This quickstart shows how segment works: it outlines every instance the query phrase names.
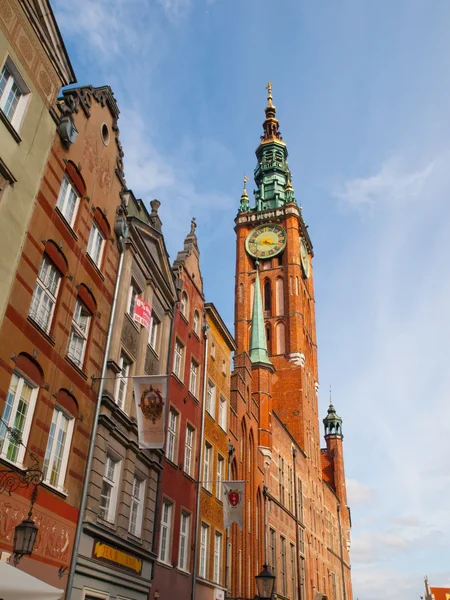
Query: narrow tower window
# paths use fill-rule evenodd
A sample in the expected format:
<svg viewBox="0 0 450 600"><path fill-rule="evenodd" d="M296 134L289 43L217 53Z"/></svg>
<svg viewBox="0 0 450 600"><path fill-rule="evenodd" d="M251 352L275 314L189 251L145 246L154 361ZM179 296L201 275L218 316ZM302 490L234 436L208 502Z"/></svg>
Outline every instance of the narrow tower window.
<svg viewBox="0 0 450 600"><path fill-rule="evenodd" d="M271 288L270 281L266 280L264 284L264 311L268 313L269 314L271 314Z"/></svg>
<svg viewBox="0 0 450 600"><path fill-rule="evenodd" d="M276 283L276 314L279 315L283 315L284 313L284 283L282 278L277 278Z"/></svg>

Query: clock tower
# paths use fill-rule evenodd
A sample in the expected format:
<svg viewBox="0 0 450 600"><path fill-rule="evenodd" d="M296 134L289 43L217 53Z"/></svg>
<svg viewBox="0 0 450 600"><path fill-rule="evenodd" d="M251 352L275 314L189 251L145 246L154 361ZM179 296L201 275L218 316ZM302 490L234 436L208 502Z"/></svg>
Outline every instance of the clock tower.
<svg viewBox="0 0 450 600"><path fill-rule="evenodd" d="M281 136L272 97L272 88L269 82L267 103L261 141L256 151L257 163L254 173L257 188L254 192L255 206L251 208L245 184L236 221L237 245L235 327L238 352L249 352L257 266L259 270L267 351L276 372L272 379L273 408L302 448L313 451L311 439L316 442L316 467L320 466L319 451L318 384L317 355L312 267L313 248L302 214L302 209L296 201L288 160L287 147Z"/></svg>

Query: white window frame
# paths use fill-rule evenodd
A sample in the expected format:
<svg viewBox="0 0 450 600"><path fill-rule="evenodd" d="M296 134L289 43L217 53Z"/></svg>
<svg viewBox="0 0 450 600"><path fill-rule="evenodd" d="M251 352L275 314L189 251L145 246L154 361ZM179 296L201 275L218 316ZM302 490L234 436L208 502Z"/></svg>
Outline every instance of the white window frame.
<svg viewBox="0 0 450 600"><path fill-rule="evenodd" d="M220 532L216 531L214 538L214 557L213 580L214 583L221 584L222 562L222 556L223 536Z"/></svg>
<svg viewBox="0 0 450 600"><path fill-rule="evenodd" d="M47 255L44 255L41 262L33 293L29 311L29 317L38 324L41 329L47 333L49 333L52 323L62 277L60 272ZM42 317L42 311L48 313Z"/></svg>
<svg viewBox="0 0 450 600"><path fill-rule="evenodd" d="M93 221L88 242L87 252L91 259L94 263L100 270L102 261L106 240L101 230L97 223ZM98 246L98 240L100 240L100 245ZM98 247L98 251L95 249Z"/></svg>
<svg viewBox="0 0 450 600"><path fill-rule="evenodd" d="M119 487L121 466L121 460L107 453L104 467L104 471L99 506L99 518L110 523L114 523L115 519ZM107 502L106 506L101 506L102 497L106 497L103 493L103 485L107 486L109 490L108 502ZM112 466L112 476L111 478L110 469Z"/></svg>
<svg viewBox="0 0 450 600"><path fill-rule="evenodd" d="M67 354L68 358L81 369L83 368L84 361L87 344L92 317L90 312L81 300L77 298L72 321ZM78 340L82 340L81 352L79 356L76 355L74 341L75 337ZM86 319L86 323L83 330L83 326L79 319L83 310L87 313Z"/></svg>
<svg viewBox="0 0 450 600"><path fill-rule="evenodd" d="M186 426L185 447L184 466L184 470L188 475L192 476L192 469L194 462L195 438L195 430L193 426L188 423Z"/></svg>
<svg viewBox="0 0 450 600"><path fill-rule="evenodd" d="M21 440L22 444L16 444L10 439L8 430L4 424L0 421L0 442L1 446L0 457L18 466L22 466L32 422L39 389L34 383L20 373L15 371L12 376L8 390L6 402L4 406L2 417L8 427L15 428L17 424L17 413L24 384L31 388L29 399L21 433ZM13 380L16 380L16 385L14 393L11 398L11 389L13 384Z"/></svg>
<svg viewBox="0 0 450 600"><path fill-rule="evenodd" d="M183 381L184 359L185 347L180 340L176 339L174 351L174 355L173 372L179 380Z"/></svg>
<svg viewBox="0 0 450 600"><path fill-rule="evenodd" d="M116 374L116 379L114 393L114 399L119 408L124 411L126 403L126 398L128 386L129 374L131 363L125 355L121 354L119 362L120 372Z"/></svg>
<svg viewBox="0 0 450 600"><path fill-rule="evenodd" d="M178 425L179 413L170 407L169 412L167 432L166 453L167 459L174 463L176 462L177 446L177 437Z"/></svg>
<svg viewBox="0 0 450 600"><path fill-rule="evenodd" d="M208 378L208 385L206 403L206 411L215 419L215 414L216 392L216 385Z"/></svg>
<svg viewBox="0 0 450 600"><path fill-rule="evenodd" d="M199 565L199 576L206 580L207 574L207 567L209 551L209 536L210 526L203 522L201 523L200 542Z"/></svg>
<svg viewBox="0 0 450 600"><path fill-rule="evenodd" d="M182 509L180 517L179 549L178 564L179 569L185 572L189 572L189 555L190 535L191 519L191 515Z"/></svg>
<svg viewBox="0 0 450 600"><path fill-rule="evenodd" d="M146 484L145 479L142 479L135 475L134 474L130 502L130 511L128 531L137 538L141 537L144 511L145 493Z"/></svg>
<svg viewBox="0 0 450 600"><path fill-rule="evenodd" d="M213 450L213 446L209 442L205 441L204 463L203 468L203 480L202 485L207 491L211 492L212 488L212 466Z"/></svg>
<svg viewBox="0 0 450 600"><path fill-rule="evenodd" d="M198 311L199 310L194 310L193 321L193 330L196 335L199 335L200 319L200 315Z"/></svg>
<svg viewBox="0 0 450 600"><path fill-rule="evenodd" d="M64 218L67 223L73 228L79 205L79 195L66 174L65 174L62 181L56 206L58 210Z"/></svg>
<svg viewBox="0 0 450 600"><path fill-rule="evenodd" d="M152 313L152 317L151 322L149 336L149 344L154 351L159 355L159 343L160 335L161 321L156 314Z"/></svg>
<svg viewBox="0 0 450 600"><path fill-rule="evenodd" d="M66 492L64 485L67 469L69 455L73 433L75 418L58 406L55 406L52 417L52 421L48 439L44 461L44 482L49 485L61 491ZM58 460L57 454L58 444L60 444L60 431L62 431L62 423L66 422L66 428L65 435L59 459L59 467L56 476L56 481L52 477L55 460Z"/></svg>
<svg viewBox="0 0 450 600"><path fill-rule="evenodd" d="M220 393L219 400L219 408L218 423L221 428L225 431L227 431L227 399L221 394Z"/></svg>
<svg viewBox="0 0 450 600"><path fill-rule="evenodd" d="M224 479L225 467L225 461L224 457L219 454L217 455L216 482L216 496L221 502L223 498L222 491L222 483Z"/></svg>
<svg viewBox="0 0 450 600"><path fill-rule="evenodd" d="M180 307L180 311L184 318L188 320L188 315L189 309L188 311L189 303L189 299L187 294L184 290L181 295Z"/></svg>
<svg viewBox="0 0 450 600"><path fill-rule="evenodd" d="M15 130L18 131L22 122L30 96L30 90L10 57L8 55L2 67L0 73L0 80L2 80L5 69L9 72L3 91L0 96L0 108ZM20 94L17 104L13 112L12 116L7 114L6 107L7 104L14 85L15 85Z"/></svg>
<svg viewBox="0 0 450 600"><path fill-rule="evenodd" d="M163 500L161 514L159 549L158 556L160 561L166 564L170 564L171 547L172 525L173 504L167 500ZM164 511L166 507L168 511Z"/></svg>
<svg viewBox="0 0 450 600"><path fill-rule="evenodd" d="M198 390L198 384L199 376L198 378L199 370L199 363L193 359L191 359L190 372L189 387L189 391L193 396L197 398Z"/></svg>

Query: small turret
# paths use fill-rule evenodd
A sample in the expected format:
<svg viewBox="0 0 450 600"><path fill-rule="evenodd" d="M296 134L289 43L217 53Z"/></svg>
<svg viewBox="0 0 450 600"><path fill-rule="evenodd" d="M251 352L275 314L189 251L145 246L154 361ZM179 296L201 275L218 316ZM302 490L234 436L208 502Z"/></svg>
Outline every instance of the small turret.
<svg viewBox="0 0 450 600"><path fill-rule="evenodd" d="M327 412L327 416L323 420L325 431L325 439L329 436L336 436L343 440L342 427L342 420L337 414L330 397L330 404Z"/></svg>

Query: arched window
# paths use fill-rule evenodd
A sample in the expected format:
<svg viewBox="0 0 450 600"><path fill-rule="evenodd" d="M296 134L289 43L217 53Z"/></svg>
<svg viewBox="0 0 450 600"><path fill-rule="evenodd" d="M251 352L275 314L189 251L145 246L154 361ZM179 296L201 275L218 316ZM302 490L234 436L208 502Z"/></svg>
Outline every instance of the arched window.
<svg viewBox="0 0 450 600"><path fill-rule="evenodd" d="M283 315L284 313L284 282L282 278L281 277L276 279L276 314L279 315Z"/></svg>
<svg viewBox="0 0 450 600"><path fill-rule="evenodd" d="M264 311L269 314L271 314L271 287L270 280L265 280L264 285Z"/></svg>
<svg viewBox="0 0 450 600"><path fill-rule="evenodd" d="M279 322L276 326L276 345L277 351L276 349L277 354L285 354L286 350L286 331L284 322Z"/></svg>
<svg viewBox="0 0 450 600"><path fill-rule="evenodd" d="M193 330L195 334L199 335L200 327L200 316L198 310L196 310L194 311L193 322Z"/></svg>
<svg viewBox="0 0 450 600"><path fill-rule="evenodd" d="M61 389L58 393L52 419L45 455L43 472L45 482L61 491L65 491L64 486L73 431L75 420L78 415L78 404L74 397L65 389Z"/></svg>
<svg viewBox="0 0 450 600"><path fill-rule="evenodd" d="M266 324L265 331L266 329L266 334L267 350L269 355L272 354L271 349L271 328L269 324Z"/></svg>
<svg viewBox="0 0 450 600"><path fill-rule="evenodd" d="M35 407L39 389L43 382L43 372L39 364L27 354L21 353L16 361L14 371L12 375L0 424L0 456L20 466L23 462L29 436ZM13 429L18 433L18 438L9 435L8 428ZM21 439L21 444L17 439Z"/></svg>
<svg viewBox="0 0 450 600"><path fill-rule="evenodd" d="M95 212L88 242L87 253L94 263L100 269L103 261L103 257L106 241L110 236L111 230L108 222L103 212L98 207Z"/></svg>
<svg viewBox="0 0 450 600"><path fill-rule="evenodd" d="M82 369L83 367L92 317L95 314L97 306L95 299L92 294L84 284L81 284L79 288L79 295L76 301L71 328L67 355L69 359Z"/></svg>
<svg viewBox="0 0 450 600"><path fill-rule="evenodd" d="M181 297L181 303L180 307L181 313L187 320L188 316L188 297L187 293L183 291Z"/></svg>

